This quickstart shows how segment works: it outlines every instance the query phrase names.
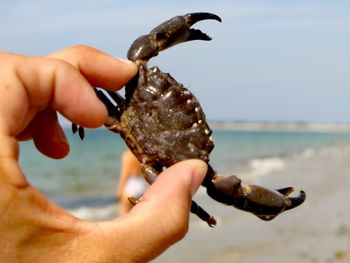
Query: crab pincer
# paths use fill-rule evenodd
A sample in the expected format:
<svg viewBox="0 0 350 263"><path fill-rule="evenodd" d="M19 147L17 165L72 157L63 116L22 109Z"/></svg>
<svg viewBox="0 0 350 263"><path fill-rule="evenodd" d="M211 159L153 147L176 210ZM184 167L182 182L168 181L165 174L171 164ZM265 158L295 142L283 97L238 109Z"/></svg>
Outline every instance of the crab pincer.
<svg viewBox="0 0 350 263"><path fill-rule="evenodd" d="M235 207L235 208L249 212L266 221L274 219L276 216L284 211L297 207L305 201L306 196L305 192L301 190L298 196L294 197L288 197L294 190L293 186L277 190L269 189L261 186L244 184L241 181L237 176L224 176L218 175L209 165L209 167L206 179L203 183L207 190L208 195L218 202Z"/></svg>
<svg viewBox="0 0 350 263"><path fill-rule="evenodd" d="M211 40L211 37L199 30L191 28L192 25L200 21L209 19L221 22L222 21L220 17L211 13L199 12L201 13L192 13L181 16L177 16L166 21L153 29L149 34L141 36L134 41L128 52L128 58L133 61L147 61L151 58L158 55L159 52L177 44L188 41L197 40L202 40L207 41Z"/></svg>

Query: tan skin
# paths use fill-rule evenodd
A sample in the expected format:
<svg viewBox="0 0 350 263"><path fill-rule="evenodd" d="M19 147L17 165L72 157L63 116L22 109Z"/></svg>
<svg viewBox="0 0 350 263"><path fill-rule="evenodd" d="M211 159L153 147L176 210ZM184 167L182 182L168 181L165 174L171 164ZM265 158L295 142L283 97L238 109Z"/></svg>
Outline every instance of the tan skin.
<svg viewBox="0 0 350 263"><path fill-rule="evenodd" d="M19 154L19 140L33 139L37 148L44 154L53 158L63 158L69 153L69 145L57 119L57 111L71 121L83 126L92 128L100 126L107 120L107 111L94 93L92 87L96 86L111 90L117 90L137 72L136 66L130 62L124 62L99 51L85 46L76 46L42 57L32 57L9 53L0 53L0 234L0 262L108 262L143 262L151 260L184 236L188 229L189 213L192 196L199 186L204 177L207 167L201 160L190 160L179 163L164 171L145 194L142 201L132 209L130 213L122 217L106 222L87 222L74 217L50 201L28 182L18 162ZM96 175L102 179L104 175Z"/></svg>
<svg viewBox="0 0 350 263"><path fill-rule="evenodd" d="M132 176L142 176L140 163L134 154L129 150L127 150L122 154L121 161L121 166L118 186L117 188L116 195L119 200L120 204L119 213L120 216L127 214L131 209L133 205L129 200L128 198L130 197L124 190L127 182L131 175Z"/></svg>

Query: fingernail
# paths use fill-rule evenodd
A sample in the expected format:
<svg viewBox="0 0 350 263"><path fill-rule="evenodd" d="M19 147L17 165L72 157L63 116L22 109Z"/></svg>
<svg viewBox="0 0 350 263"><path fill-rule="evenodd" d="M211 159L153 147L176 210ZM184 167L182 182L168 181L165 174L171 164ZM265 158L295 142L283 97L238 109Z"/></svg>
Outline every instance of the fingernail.
<svg viewBox="0 0 350 263"><path fill-rule="evenodd" d="M122 63L132 67L137 68L137 64L134 62L130 60L122 58L116 57L115 58Z"/></svg>
<svg viewBox="0 0 350 263"><path fill-rule="evenodd" d="M192 160L193 163L192 164L194 167L192 179L191 184L191 189L192 195L194 195L203 181L207 172L208 167L206 163L200 160Z"/></svg>
<svg viewBox="0 0 350 263"><path fill-rule="evenodd" d="M127 59L119 58L117 57L116 59L127 67L127 71L129 75L130 74L131 77L135 75L137 73L138 69L137 65L136 63L132 61Z"/></svg>

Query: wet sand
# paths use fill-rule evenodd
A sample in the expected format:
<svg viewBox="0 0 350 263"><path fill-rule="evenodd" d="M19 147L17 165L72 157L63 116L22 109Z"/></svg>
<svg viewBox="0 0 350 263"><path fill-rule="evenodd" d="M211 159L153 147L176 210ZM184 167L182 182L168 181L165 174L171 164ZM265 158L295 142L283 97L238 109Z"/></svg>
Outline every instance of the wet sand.
<svg viewBox="0 0 350 263"><path fill-rule="evenodd" d="M339 145L331 148L309 151L304 154L288 158L286 167L281 171L276 171L262 178L252 180L256 183L275 188L293 186L297 189L304 189L307 194L307 200L303 205L293 210L286 212L270 222L264 222L252 215L229 207L224 207L206 198L204 194L199 194L195 199L205 208L218 218L219 225L212 229L195 217L191 215L190 229L186 237L153 262L200 262L281 263L309 262L313 263L350 262L350 145ZM245 180L243 174L241 178Z"/></svg>

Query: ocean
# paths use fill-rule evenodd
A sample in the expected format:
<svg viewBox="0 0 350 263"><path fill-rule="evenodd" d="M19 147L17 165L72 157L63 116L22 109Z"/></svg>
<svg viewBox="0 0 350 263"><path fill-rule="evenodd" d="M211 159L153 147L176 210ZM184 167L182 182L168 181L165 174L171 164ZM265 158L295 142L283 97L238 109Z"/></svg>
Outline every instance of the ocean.
<svg viewBox="0 0 350 263"><path fill-rule="evenodd" d="M117 216L117 201L115 197L115 192L118 182L121 154L127 148L119 136L104 129L86 130L86 138L82 142L77 135L73 135L68 128L66 134L70 143L70 154L62 160L54 160L44 156L36 150L34 144L30 141L20 143L20 163L30 183L43 192L48 198L77 216L89 220L106 220ZM340 149L342 145L350 145L350 133L342 132L294 131L226 131L214 130L213 134L215 145L210 162L215 169L224 175L236 174L244 181L258 184L264 182L264 177L272 173L276 176L287 168L289 160L297 158L303 158L314 155L318 151L334 150L334 146ZM199 192L200 196L205 192Z"/></svg>

